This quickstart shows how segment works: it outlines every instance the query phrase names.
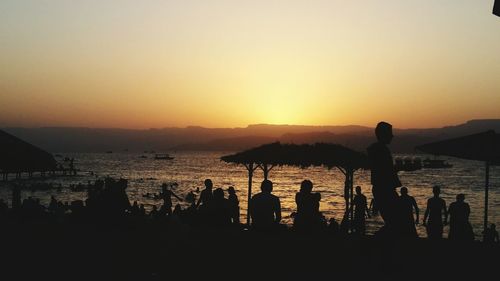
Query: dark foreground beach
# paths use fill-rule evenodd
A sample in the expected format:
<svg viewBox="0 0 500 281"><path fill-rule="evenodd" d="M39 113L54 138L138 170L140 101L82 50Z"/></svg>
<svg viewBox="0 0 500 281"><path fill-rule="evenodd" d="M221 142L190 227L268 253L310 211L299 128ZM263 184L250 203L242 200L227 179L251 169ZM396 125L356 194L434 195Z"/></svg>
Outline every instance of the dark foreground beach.
<svg viewBox="0 0 500 281"><path fill-rule="evenodd" d="M445 240L431 241L426 239L410 240L382 240L374 236L358 237L339 237L327 232L304 234L286 230L274 233L261 233L247 230L225 229L177 228L173 229L157 223L134 222L123 224L61 224L46 222L29 223L7 222L1 226L0 237L2 242L0 270L1 280L167 280L186 279L190 280L249 279L268 280L274 276L278 280L292 279L317 280L321 279L336 280L497 280L500 257L500 247L479 242L457 243Z"/></svg>

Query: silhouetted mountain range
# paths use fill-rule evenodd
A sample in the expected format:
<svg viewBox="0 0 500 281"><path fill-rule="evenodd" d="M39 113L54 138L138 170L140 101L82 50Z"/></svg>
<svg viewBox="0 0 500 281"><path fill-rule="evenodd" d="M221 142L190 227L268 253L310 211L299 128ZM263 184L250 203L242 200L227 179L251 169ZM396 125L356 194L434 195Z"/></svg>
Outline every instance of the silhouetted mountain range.
<svg viewBox="0 0 500 281"><path fill-rule="evenodd" d="M328 142L341 144L355 149L364 151L367 146L375 140L373 128L361 126L311 126L258 124L249 126L245 128L206 128L193 126L184 128L171 128L140 130L126 129L71 128L65 127L19 128L4 128L4 130L22 139L51 152L103 152L111 150L117 152L127 150L131 152L141 152L146 150L165 151L194 150L215 150L236 151L275 141L280 141L286 143L303 143ZM413 152L416 145L432 141L490 130L500 131L500 119L492 119L488 120L472 120L460 125L425 129L395 129L394 133L396 137L391 145L391 149L395 152Z"/></svg>

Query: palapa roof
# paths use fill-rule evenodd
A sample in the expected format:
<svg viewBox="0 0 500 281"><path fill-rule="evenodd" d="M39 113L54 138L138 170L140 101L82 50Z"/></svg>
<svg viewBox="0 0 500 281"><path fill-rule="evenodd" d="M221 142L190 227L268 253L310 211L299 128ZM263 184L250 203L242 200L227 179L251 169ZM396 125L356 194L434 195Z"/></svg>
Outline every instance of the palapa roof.
<svg viewBox="0 0 500 281"><path fill-rule="evenodd" d="M366 155L341 145L324 143L308 144L296 145L298 144L282 144L277 142L275 143L267 144L238 153L221 157L221 160L230 163L242 164L273 165L285 165L302 167L303 168L311 166L324 166L328 168L338 167L348 170L355 170L361 168L368 168L368 159Z"/></svg>
<svg viewBox="0 0 500 281"><path fill-rule="evenodd" d="M436 155L449 156L471 160L486 161L492 164L500 164L500 135L491 130L486 132L454 138L417 146L416 149L423 152Z"/></svg>
<svg viewBox="0 0 500 281"><path fill-rule="evenodd" d="M51 154L4 131L0 130L0 171L9 172L38 171L45 171L53 169L56 167L56 162Z"/></svg>

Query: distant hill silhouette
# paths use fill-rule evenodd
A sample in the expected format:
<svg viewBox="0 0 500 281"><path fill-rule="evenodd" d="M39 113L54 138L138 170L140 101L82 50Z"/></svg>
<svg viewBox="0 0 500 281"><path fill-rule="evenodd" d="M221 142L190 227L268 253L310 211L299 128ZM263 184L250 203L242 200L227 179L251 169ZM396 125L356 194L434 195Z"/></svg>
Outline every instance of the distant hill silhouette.
<svg viewBox="0 0 500 281"><path fill-rule="evenodd" d="M185 151L189 150L194 151L238 151L268 143L277 142L279 138L260 136L248 136L246 137L241 137L221 139L212 140L204 143L194 143L184 144L172 147L171 150L177 151L181 150Z"/></svg>
<svg viewBox="0 0 500 281"><path fill-rule="evenodd" d="M132 152L141 152L147 150L163 151L178 150L223 150L227 151L240 150L275 141L279 141L287 143L302 143L329 142L341 144L359 150L364 150L370 143L374 141L373 128L361 126L310 126L288 125L273 125L259 124L241 128L208 128L193 126L182 128L170 128L139 130L53 127L33 128L4 128L3 130L44 149L53 152L103 152L111 150L117 152L125 150ZM500 119L492 119L488 120L472 120L463 124L438 128L414 129L394 129L396 137L391 145L392 152L412 152L415 146L426 142L485 131L490 129L500 132Z"/></svg>

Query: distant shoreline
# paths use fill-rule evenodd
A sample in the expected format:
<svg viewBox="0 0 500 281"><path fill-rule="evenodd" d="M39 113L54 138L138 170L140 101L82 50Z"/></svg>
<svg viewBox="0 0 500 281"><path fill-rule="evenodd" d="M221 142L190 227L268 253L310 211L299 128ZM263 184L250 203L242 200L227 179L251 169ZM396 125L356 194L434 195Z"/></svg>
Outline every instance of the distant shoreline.
<svg viewBox="0 0 500 281"><path fill-rule="evenodd" d="M283 125L263 125L251 125L245 128L205 128L201 127L171 128L142 130L120 129L66 128L49 127L37 128L7 128L1 129L47 151L54 152L90 152L121 151L126 150L139 152L146 151L182 151L189 150L212 151L238 151L268 143L279 141L285 143L305 143L324 142L340 144L359 151L364 151L368 145L375 141L373 128L361 126L305 126ZM395 153L410 153L414 151L415 146L440 139L492 130L500 131L500 119L489 119L487 120L472 120L462 124L440 128L404 129L394 129L395 138L390 149Z"/></svg>

